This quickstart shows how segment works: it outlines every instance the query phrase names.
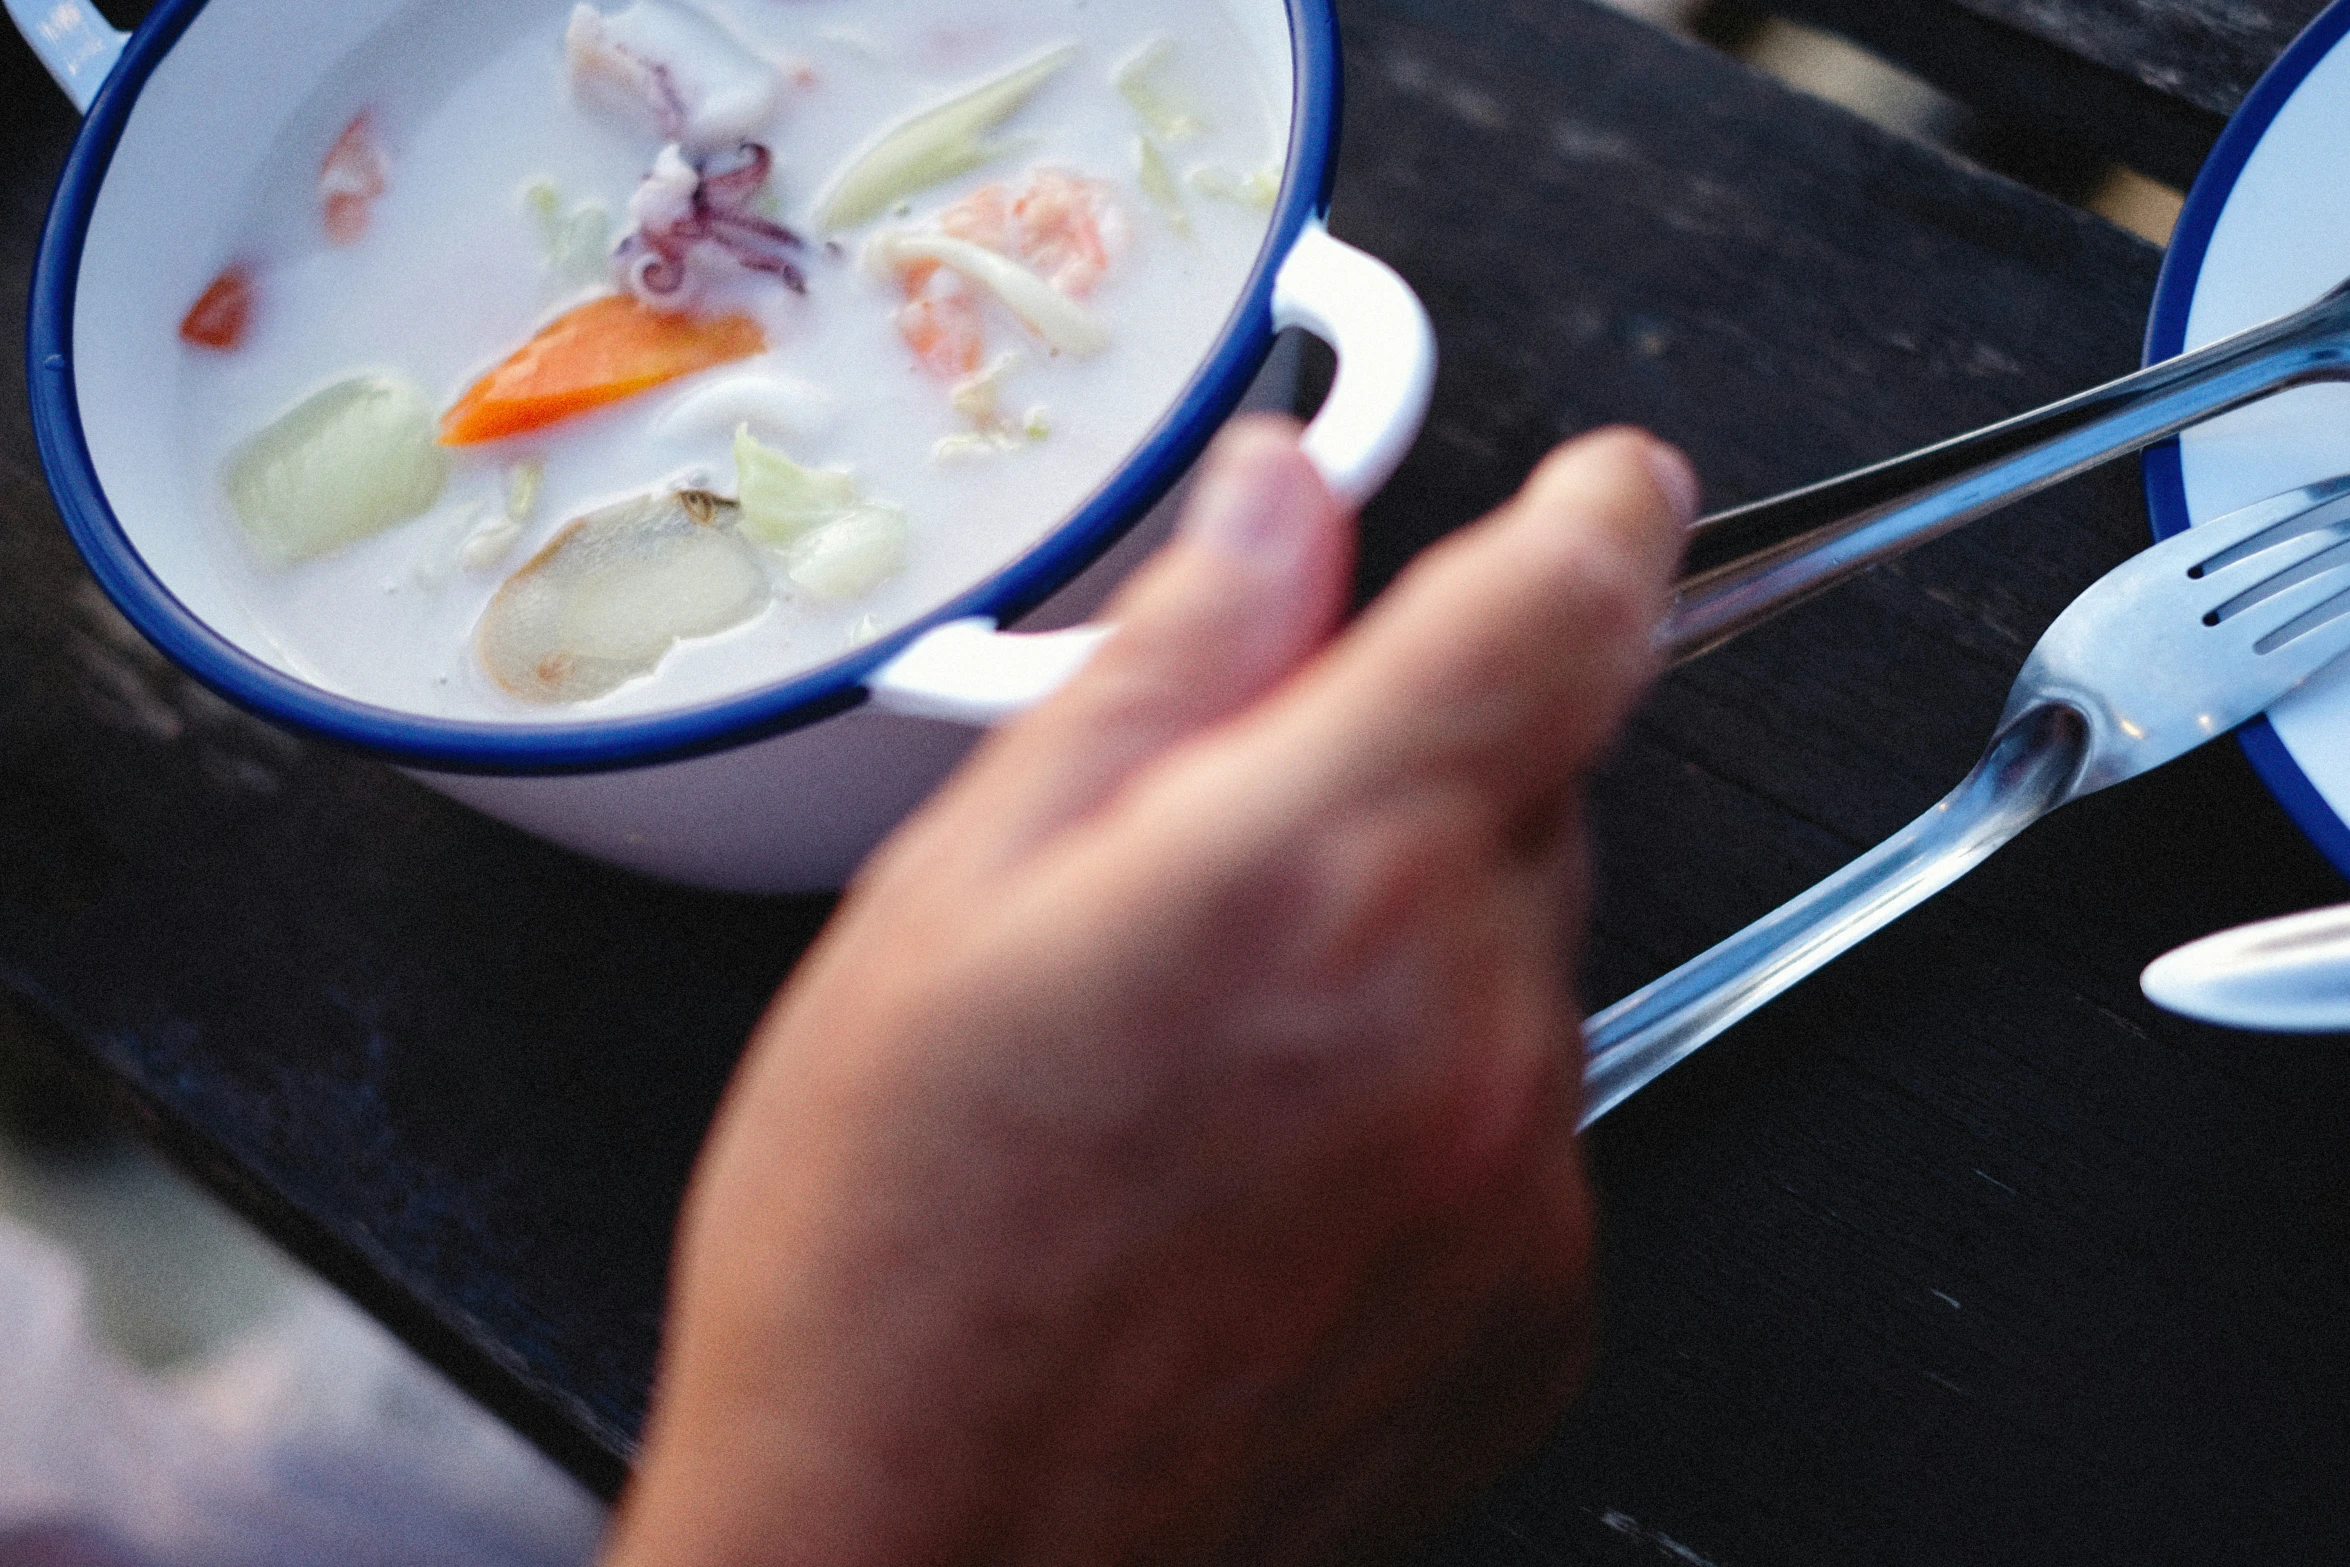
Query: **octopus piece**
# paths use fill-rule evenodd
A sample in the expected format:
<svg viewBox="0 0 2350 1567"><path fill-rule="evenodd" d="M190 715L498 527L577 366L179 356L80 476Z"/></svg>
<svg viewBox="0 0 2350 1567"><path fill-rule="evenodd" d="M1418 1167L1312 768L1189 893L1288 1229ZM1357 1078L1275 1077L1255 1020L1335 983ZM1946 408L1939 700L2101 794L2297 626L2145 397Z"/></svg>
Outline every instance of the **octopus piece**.
<svg viewBox="0 0 2350 1567"><path fill-rule="evenodd" d="M748 142L695 163L677 143L665 147L629 203L631 226L613 251L618 283L651 309L673 312L694 308L714 281L735 268L772 276L797 293L806 293L806 279L795 257L805 246L796 233L750 210L772 167L771 153L760 143Z"/></svg>
<svg viewBox="0 0 2350 1567"><path fill-rule="evenodd" d="M566 54L573 90L580 102L698 152L737 145L765 128L775 115L782 85L776 71L714 21L697 12L657 0L637 0L625 10L607 16L585 2L575 6L566 34Z"/></svg>

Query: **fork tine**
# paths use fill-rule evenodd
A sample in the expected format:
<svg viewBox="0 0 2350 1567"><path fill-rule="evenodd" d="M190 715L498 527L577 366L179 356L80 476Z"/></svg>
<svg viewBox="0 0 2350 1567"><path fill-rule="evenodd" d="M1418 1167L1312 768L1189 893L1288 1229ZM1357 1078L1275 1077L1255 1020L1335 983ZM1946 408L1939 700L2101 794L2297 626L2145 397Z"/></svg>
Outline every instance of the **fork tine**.
<svg viewBox="0 0 2350 1567"><path fill-rule="evenodd" d="M2312 535L2328 532L2350 522L2350 475L2344 475L2267 498L2194 527L2178 537L2197 541L2195 548L2209 551L2188 573L2209 581L2230 573L2240 580L2261 580L2324 546L2307 544ZM2264 559L2271 551L2298 544L2305 546L2296 556Z"/></svg>
<svg viewBox="0 0 2350 1567"><path fill-rule="evenodd" d="M2350 558L2350 527L2337 524L2313 530L2204 576L2204 583L2216 592L2238 589L2205 614L2206 623L2216 625L2276 599L2304 582L2318 580Z"/></svg>
<svg viewBox="0 0 2350 1567"><path fill-rule="evenodd" d="M2270 678L2286 687L2299 684L2350 649L2350 552L2338 542L2329 547L2338 556L2221 623L2223 633L2246 654L2257 658Z"/></svg>

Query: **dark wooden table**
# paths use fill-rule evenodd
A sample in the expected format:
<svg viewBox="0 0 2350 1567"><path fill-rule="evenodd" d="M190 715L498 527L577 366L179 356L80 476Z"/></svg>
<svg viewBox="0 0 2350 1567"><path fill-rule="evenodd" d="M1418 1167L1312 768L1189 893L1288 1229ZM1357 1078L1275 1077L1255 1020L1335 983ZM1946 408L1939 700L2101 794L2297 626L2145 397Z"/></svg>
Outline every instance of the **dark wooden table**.
<svg viewBox="0 0 2350 1567"><path fill-rule="evenodd" d="M1542 1455L1432 1549L1441 1563L2250 1563L2350 1561L2350 1050L2199 1029L2151 1011L2134 977L2162 949L2221 926L2345 896L2226 743L2066 812L1641 1096L1591 1139L1607 1207L1608 1336L1596 1386ZM674 1201L746 1025L828 912L824 904L688 896L599 870L469 815L381 767L286 738L221 705L150 654L95 594L52 517L11 371L0 454L0 1003L195 1171L593 1485L618 1486L644 1406ZM1971 427L2131 367L2159 253L2097 219L1779 87L1714 52L1574 0L1343 0L1351 113L1337 230L1397 263L1432 306L1447 357L1427 438L1367 521L1367 589L1433 537L1501 497L1552 439L1603 420L1643 421L1690 448L1720 502L1749 498ZM2062 603L2147 537L2136 467L2122 463L1887 568L1671 678L1640 717L1594 800L1604 871L1587 991L1604 1002L1723 936L1912 817L1969 765L2023 652ZM1969 100L2181 180L2314 0L1796 0L1791 11L1854 34ZM0 267L15 298L72 121L21 46L0 46Z"/></svg>

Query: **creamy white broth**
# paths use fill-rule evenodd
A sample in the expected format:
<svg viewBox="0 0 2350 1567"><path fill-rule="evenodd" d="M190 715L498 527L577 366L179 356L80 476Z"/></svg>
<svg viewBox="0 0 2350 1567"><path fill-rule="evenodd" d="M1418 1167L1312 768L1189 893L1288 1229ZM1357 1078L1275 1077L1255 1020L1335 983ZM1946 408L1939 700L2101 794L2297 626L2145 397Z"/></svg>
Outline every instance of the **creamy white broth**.
<svg viewBox="0 0 2350 1567"><path fill-rule="evenodd" d="M442 408L561 309L605 287L554 286L526 186L551 180L567 207L596 202L623 228L629 197L661 148L658 137L573 103L562 50L568 2L540 6L439 9L404 36L387 35L301 117L274 172L250 198L243 259L256 270L258 305L245 340L226 354L182 347L182 449L230 574L288 670L348 696L434 716L560 721L683 705L753 687L825 661L932 608L1013 559L1069 514L1155 425L1214 341L1263 242L1265 212L1185 190L1190 236L1177 235L1135 184L1136 111L1109 84L1112 69L1152 36L1173 40L1169 75L1198 106L1208 132L1165 151L1178 174L1203 165L1251 175L1278 159L1270 62L1253 62L1220 5L1112 0L946 5L926 0L720 0L701 6L779 66L785 81L779 114L759 138L775 153L778 216L808 237L805 299L764 278L727 292L761 319L769 351L534 433L454 452L448 488L431 511L320 560L270 567L247 546L223 496L219 472L231 449L315 390L362 373L410 380ZM678 432L662 416L710 385L748 373L781 375L824 392L797 433L764 437L800 463L854 470L870 497L903 510L910 530L905 571L861 598L823 602L793 588L770 553L775 599L749 624L673 648L656 673L589 702L550 706L521 701L492 682L474 656L473 632L492 593L574 517L666 484L734 491L731 421ZM1123 210L1133 241L1087 304L1114 334L1111 348L1092 360L1053 355L999 306L988 309L988 355L1020 354L999 401L1014 422L1041 407L1050 436L984 457L940 463L938 442L973 428L897 335L898 285L857 264L862 242L901 220L888 216L823 243L806 221L828 178L885 124L1063 42L1081 54L996 133L1021 151L911 198L913 222L991 181L1019 182L1040 165L1104 179ZM362 240L337 248L319 234L314 171L342 125L363 108L373 116L391 171ZM540 499L522 535L491 569L466 569L459 555L482 518L502 508L513 468L544 461Z"/></svg>

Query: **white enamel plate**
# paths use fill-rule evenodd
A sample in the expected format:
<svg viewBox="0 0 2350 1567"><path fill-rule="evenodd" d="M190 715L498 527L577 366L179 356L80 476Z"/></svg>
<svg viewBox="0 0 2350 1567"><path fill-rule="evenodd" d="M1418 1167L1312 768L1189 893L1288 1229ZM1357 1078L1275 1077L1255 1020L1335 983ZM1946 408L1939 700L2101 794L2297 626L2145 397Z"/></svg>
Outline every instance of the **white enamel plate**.
<svg viewBox="0 0 2350 1567"><path fill-rule="evenodd" d="M2300 307L2350 275L2350 29L2350 0L2335 0L2278 60L2245 101L2205 163L2183 210L2157 289L2147 341L2147 362L2167 359ZM2145 454L2146 481L2156 536L2163 537L2270 495L2350 470L2350 383L2295 389L2195 429ZM2350 663L2326 672L2240 733L2247 754L2273 793L2336 866L2350 874Z"/></svg>

